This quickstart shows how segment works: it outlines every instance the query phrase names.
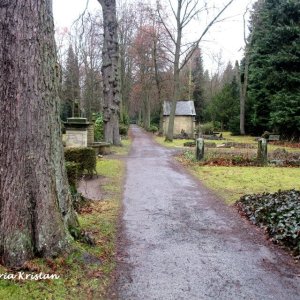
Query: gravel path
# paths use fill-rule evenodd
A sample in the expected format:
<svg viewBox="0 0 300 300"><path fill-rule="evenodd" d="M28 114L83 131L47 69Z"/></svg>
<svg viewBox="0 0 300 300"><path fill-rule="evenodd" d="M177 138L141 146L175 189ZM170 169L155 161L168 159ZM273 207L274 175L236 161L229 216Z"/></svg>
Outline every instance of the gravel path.
<svg viewBox="0 0 300 300"><path fill-rule="evenodd" d="M134 126L130 129L134 139L131 152L127 161L127 174L124 195L123 231L121 232L123 243L120 242L122 255L117 268L117 280L114 288L118 299L175 299L260 299L300 299L300 269L289 256L266 240L261 231L240 217L234 208L225 206L217 197L186 172L172 159L173 150L166 149L158 145L138 127Z"/></svg>

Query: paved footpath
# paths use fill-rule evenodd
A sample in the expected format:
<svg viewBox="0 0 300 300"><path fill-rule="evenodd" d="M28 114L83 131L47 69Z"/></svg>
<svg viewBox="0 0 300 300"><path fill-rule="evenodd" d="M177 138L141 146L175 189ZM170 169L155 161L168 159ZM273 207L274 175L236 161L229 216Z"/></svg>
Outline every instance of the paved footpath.
<svg viewBox="0 0 300 300"><path fill-rule="evenodd" d="M272 299L300 299L300 269L289 256L266 240L261 231L240 217L234 208L225 206L222 201L185 171L172 157L174 150L167 149L156 144L150 136L134 125L131 129L133 140L132 150L127 161L127 174L124 194L123 235L127 242L122 244L123 258L118 267L118 278L115 288L119 299L161 299L165 300L190 299L257 299L261 300Z"/></svg>

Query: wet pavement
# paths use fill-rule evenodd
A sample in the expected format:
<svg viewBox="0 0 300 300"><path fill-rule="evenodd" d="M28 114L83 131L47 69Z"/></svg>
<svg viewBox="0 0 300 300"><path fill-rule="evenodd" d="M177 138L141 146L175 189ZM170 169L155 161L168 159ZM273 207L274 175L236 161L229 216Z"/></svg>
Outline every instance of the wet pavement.
<svg viewBox="0 0 300 300"><path fill-rule="evenodd" d="M158 145L152 140L151 136L135 126L130 129L134 139L131 152L127 160L127 174L124 193L124 207L121 249L122 256L117 267L117 281L115 287L118 299L162 299L167 300L190 299L300 299L300 270L291 257L278 247L267 241L261 231L239 216L234 207L226 207L220 199L184 170L173 158L174 151Z"/></svg>

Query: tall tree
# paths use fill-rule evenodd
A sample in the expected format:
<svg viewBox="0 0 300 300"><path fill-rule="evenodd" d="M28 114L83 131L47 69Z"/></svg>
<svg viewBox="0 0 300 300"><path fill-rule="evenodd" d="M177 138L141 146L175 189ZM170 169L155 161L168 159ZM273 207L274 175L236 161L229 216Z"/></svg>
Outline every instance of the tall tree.
<svg viewBox="0 0 300 300"><path fill-rule="evenodd" d="M96 70L89 68L86 64L85 69L85 74L83 86L83 90L82 109L84 112L86 118L90 121L92 121L92 118L93 114L102 113L103 108L102 107L102 97L103 93L101 73L100 73Z"/></svg>
<svg viewBox="0 0 300 300"><path fill-rule="evenodd" d="M204 90L205 82L204 75L203 62L201 52L199 48L195 53L194 59L192 66L192 81L194 86L193 93L193 97L196 113L196 121L198 122L202 122L204 117L204 113L205 99Z"/></svg>
<svg viewBox="0 0 300 300"><path fill-rule="evenodd" d="M80 108L83 115L85 117L91 122L93 113L101 113L103 105L103 94L101 70L102 60L101 54L103 42L103 35L101 34L103 27L102 17L99 11L94 14L87 13L80 18L73 24L72 37L76 46L79 58L80 74L79 80L82 87L82 94L80 104Z"/></svg>
<svg viewBox="0 0 300 300"><path fill-rule="evenodd" d="M234 0L228 1L226 5L217 13L203 30L198 38L186 47L182 47L184 46L182 41L184 30L191 21L202 12L207 10L206 1L202 2L203 6L199 7L201 1L197 0L176 0L177 8L173 8L171 1L169 0L170 5L175 24L175 34L174 36L173 31L168 25L161 13L162 7L158 0L158 12L162 23L168 32L173 43L174 50L172 50L173 58L172 60L173 64L173 96L166 139L172 142L173 138L174 124L176 105L180 97L180 71L190 59L196 49L198 48L199 44L208 31L218 19L226 9ZM184 59L181 63L181 59L184 54L186 54Z"/></svg>
<svg viewBox="0 0 300 300"><path fill-rule="evenodd" d="M0 251L1 259L4 264L11 267L19 267L34 256L47 257L56 255L68 248L68 226L77 226L77 222L72 206L65 170L60 128L59 107L59 102L57 90L57 65L51 0L1 1L0 8L0 119L1 124L0 135Z"/></svg>
<svg viewBox="0 0 300 300"><path fill-rule="evenodd" d="M300 2L296 0L284 1L286 0L264 0L258 12L259 18L255 18L256 25L254 26L251 47L251 52L249 70L249 98L251 126L252 132L256 133L261 133L265 130L275 130L286 136L291 138L300 136L300 80L300 52L299 48L300 42Z"/></svg>
<svg viewBox="0 0 300 300"><path fill-rule="evenodd" d="M207 108L207 112L210 116L211 120L215 122L215 121L220 122L221 128L222 130L227 129L235 130L234 131L236 134L236 127L239 127L238 123L239 123L238 113L239 109L239 92L238 85L235 75L230 82L226 82L223 87L212 99Z"/></svg>
<svg viewBox="0 0 300 300"><path fill-rule="evenodd" d="M239 87L240 99L240 115L239 119L240 127L240 135L246 135L245 124L245 113L247 98L247 94L248 82L249 72L250 54L253 35L252 33L246 39L246 15L248 11L248 6L244 14L243 13L244 35L245 48L244 51L244 58L240 67L237 60L235 64L235 69ZM259 0L255 4L255 9L258 13L259 8L262 4L264 0ZM258 23L257 17L255 21L254 13L252 19L252 31L254 30L255 23ZM242 66L242 71L241 69Z"/></svg>
<svg viewBox="0 0 300 300"><path fill-rule="evenodd" d="M75 106L79 107L80 99L80 87L79 80L80 82L78 58L73 49L71 43L69 46L67 60L66 65L66 69L63 80L63 87L62 96L63 94L61 116L64 121L69 117L74 116L79 113Z"/></svg>
<svg viewBox="0 0 300 300"><path fill-rule="evenodd" d="M102 7L103 17L104 36L103 47L103 56L102 71L103 81L104 111L104 135L105 141L116 145L120 145L119 123L120 101L119 60L119 48L117 30L118 25L116 15L116 0L98 0Z"/></svg>
<svg viewBox="0 0 300 300"><path fill-rule="evenodd" d="M135 5L120 1L118 12L118 33L120 52L120 74L121 96L122 99L120 107L120 122L124 123L128 121L129 115L128 117L129 111L130 95L132 88L132 84L133 78L132 69L133 59L129 52L130 47L132 44L134 33L137 26L136 17L138 4Z"/></svg>

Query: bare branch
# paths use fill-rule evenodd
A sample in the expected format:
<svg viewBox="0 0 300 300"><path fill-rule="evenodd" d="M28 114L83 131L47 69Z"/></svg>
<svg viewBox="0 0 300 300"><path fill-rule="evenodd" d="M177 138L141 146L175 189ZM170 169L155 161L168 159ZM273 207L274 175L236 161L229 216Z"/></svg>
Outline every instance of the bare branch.
<svg viewBox="0 0 300 300"><path fill-rule="evenodd" d="M175 53L171 48L164 44L162 44L162 48L163 46L166 50L167 48L167 51L171 53L173 55L175 55Z"/></svg>
<svg viewBox="0 0 300 300"><path fill-rule="evenodd" d="M198 47L200 42L205 35L214 23L216 23L217 20L224 11L231 5L234 0L230 0L219 12L206 27L197 41L194 42L194 45L191 50L185 58L180 68L180 70L183 68L192 56L194 52L197 48Z"/></svg>
<svg viewBox="0 0 300 300"><path fill-rule="evenodd" d="M78 18L72 23L71 27L75 24L81 19L82 23L82 27L83 25L83 18L88 8L89 4L89 0L86 0L86 5L84 11L83 10L82 14L80 14Z"/></svg>
<svg viewBox="0 0 300 300"><path fill-rule="evenodd" d="M199 9L195 11L196 8L198 4L198 0L197 2L196 0L193 6L189 11L188 13L187 10L188 6L191 2L190 0L188 4L187 4L185 12L183 16L182 21L181 23L183 27L187 25L190 21L192 19L203 9Z"/></svg>
<svg viewBox="0 0 300 300"><path fill-rule="evenodd" d="M246 46L247 44L246 29L246 14L248 13L249 9L249 3L246 8L246 10L243 15L243 25L244 33L243 31L244 35L244 40Z"/></svg>
<svg viewBox="0 0 300 300"><path fill-rule="evenodd" d="M171 39L174 44L176 44L175 38L174 37L167 26L166 26L165 22L164 22L159 9L158 7L157 10L159 16L159 20L160 22L163 26Z"/></svg>
<svg viewBox="0 0 300 300"><path fill-rule="evenodd" d="M171 1L172 0L168 0L173 14L176 19L176 14L172 4Z"/></svg>

